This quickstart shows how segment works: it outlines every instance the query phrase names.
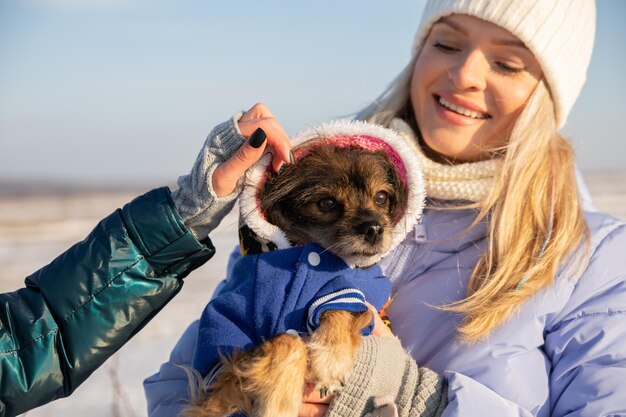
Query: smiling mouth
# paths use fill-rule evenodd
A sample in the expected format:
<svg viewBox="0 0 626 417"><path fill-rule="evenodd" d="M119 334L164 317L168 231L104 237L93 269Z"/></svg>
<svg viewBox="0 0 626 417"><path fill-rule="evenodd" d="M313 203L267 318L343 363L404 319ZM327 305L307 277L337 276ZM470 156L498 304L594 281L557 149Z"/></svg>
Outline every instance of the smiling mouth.
<svg viewBox="0 0 626 417"><path fill-rule="evenodd" d="M440 96L434 95L435 99L439 105L457 114L474 119L483 120L490 119L491 117L489 114L475 111L456 105L452 103Z"/></svg>

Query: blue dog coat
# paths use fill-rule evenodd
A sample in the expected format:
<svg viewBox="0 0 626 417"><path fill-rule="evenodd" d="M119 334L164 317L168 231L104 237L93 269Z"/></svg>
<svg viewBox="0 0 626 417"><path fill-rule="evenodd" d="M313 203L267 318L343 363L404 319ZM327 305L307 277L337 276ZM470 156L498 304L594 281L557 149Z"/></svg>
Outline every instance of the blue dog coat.
<svg viewBox="0 0 626 417"><path fill-rule="evenodd" d="M220 294L207 305L200 319L198 341L193 361L193 367L204 376L219 369L220 354L231 354L235 348L249 349L260 344L265 340L292 330L302 334L311 332L318 327L321 313L330 309L338 309L356 312L367 311L366 300L380 310L389 297L391 285L378 266L362 269L349 268L343 260L314 243L303 246L244 256L237 260ZM371 324L363 333L370 334Z"/></svg>

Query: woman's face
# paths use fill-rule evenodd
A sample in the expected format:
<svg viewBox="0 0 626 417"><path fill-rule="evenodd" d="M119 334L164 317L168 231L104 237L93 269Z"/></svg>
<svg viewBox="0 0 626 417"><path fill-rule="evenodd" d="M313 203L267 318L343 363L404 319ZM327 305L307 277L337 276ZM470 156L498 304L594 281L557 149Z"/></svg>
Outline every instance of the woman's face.
<svg viewBox="0 0 626 417"><path fill-rule="evenodd" d="M434 24L417 59L413 72L410 90L410 97L423 140L430 150L442 158L459 162L487 159L491 151L506 144L515 119L536 87L542 75L541 67L532 54L519 39L506 30L492 23L470 16L457 14L442 18Z"/></svg>

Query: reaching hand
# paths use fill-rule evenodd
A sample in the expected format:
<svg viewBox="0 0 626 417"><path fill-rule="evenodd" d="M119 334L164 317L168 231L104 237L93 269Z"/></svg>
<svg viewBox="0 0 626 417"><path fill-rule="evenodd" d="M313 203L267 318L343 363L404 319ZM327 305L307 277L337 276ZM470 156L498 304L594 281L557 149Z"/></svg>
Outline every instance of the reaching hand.
<svg viewBox="0 0 626 417"><path fill-rule="evenodd" d="M294 163L293 155L287 134L269 109L263 103L257 103L240 118L238 125L242 135L248 139L233 156L215 169L212 178L213 190L219 198L230 194L235 190L239 178L266 152L272 153L272 167L277 172L284 163Z"/></svg>

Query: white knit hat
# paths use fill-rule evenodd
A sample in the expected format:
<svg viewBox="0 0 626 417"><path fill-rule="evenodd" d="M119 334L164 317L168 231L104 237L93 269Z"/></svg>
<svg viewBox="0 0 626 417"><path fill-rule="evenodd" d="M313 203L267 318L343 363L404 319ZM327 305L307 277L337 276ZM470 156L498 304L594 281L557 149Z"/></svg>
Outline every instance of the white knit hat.
<svg viewBox="0 0 626 417"><path fill-rule="evenodd" d="M416 34L413 49L414 55L420 51L432 25L441 18L453 14L462 14L474 16L501 26L516 36L528 47L540 64L555 104L557 128L561 128L565 123L568 115L580 93L585 81L594 41L596 13L594 0L429 0L424 10L421 23Z"/></svg>

